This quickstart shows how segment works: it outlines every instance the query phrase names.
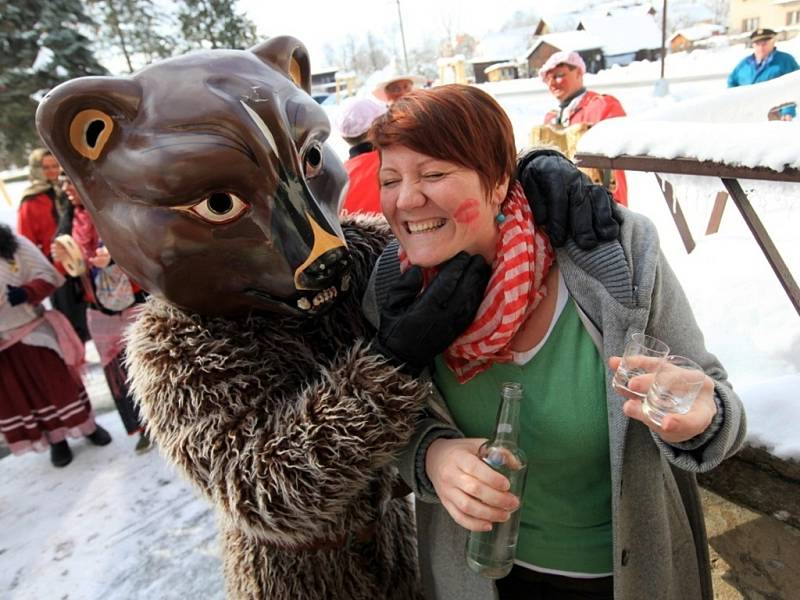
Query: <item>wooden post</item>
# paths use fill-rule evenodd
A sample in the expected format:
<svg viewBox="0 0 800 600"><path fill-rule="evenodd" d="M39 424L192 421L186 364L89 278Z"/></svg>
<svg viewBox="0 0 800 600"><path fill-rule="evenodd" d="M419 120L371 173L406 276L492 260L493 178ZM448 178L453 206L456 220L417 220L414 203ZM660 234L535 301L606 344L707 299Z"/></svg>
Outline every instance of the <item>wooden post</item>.
<svg viewBox="0 0 800 600"><path fill-rule="evenodd" d="M9 206L10 207L14 206L13 205L12 201L8 193L6 188L5 183L1 178L0 181L0 192Z"/></svg>
<svg viewBox="0 0 800 600"><path fill-rule="evenodd" d="M718 232L721 221L728 196L728 192L721 191L717 193L712 211L705 234L709 236Z"/></svg>
<svg viewBox="0 0 800 600"><path fill-rule="evenodd" d="M678 201L674 196L674 190L672 184L668 181L664 180L656 173L655 175L667 203L668 208L677 228L687 253L690 254L694 249L696 245Z"/></svg>

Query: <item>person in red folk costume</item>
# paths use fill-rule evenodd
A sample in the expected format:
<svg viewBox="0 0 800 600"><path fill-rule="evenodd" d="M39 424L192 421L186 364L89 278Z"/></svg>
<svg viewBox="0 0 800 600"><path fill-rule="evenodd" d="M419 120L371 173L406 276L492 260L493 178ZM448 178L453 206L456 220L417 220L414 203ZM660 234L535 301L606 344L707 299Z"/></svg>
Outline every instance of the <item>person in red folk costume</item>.
<svg viewBox="0 0 800 600"><path fill-rule="evenodd" d="M69 204L60 192L58 180L61 169L57 160L47 149L37 148L29 154L29 178L31 183L23 192L17 215L17 232L31 241L50 260L51 244L57 232L59 220ZM67 277L63 284L53 291L51 298L52 306L65 315L82 341L90 339L86 321L86 304L83 300L80 283L72 277Z"/></svg>
<svg viewBox="0 0 800 600"><path fill-rule="evenodd" d="M79 277L83 287L87 304L87 322L90 333L98 352L109 389L127 433L139 436L134 450L138 453L145 453L153 447L145 430L138 409L131 396L127 382L127 371L124 365L125 349L124 332L135 320L139 310L146 298L146 293L116 265L102 241L88 212L84 207L74 183L65 174L60 177L61 189L71 204L65 211L59 226L59 234L66 234L72 238L79 262L89 268ZM56 268L63 272L63 264L71 259L68 247L59 243L60 237L53 243L51 252Z"/></svg>
<svg viewBox="0 0 800 600"><path fill-rule="evenodd" d="M625 116L626 114L619 100L613 96L594 92L586 89L583 82L586 66L579 54L575 52L560 51L553 54L539 70L539 74L551 93L559 103L558 108L548 112L544 119L545 124L551 124L564 127L582 123L592 126L598 122L606 119ZM624 171L614 170L615 186L611 190L615 200L624 206L627 206L627 185Z"/></svg>
<svg viewBox="0 0 800 600"><path fill-rule="evenodd" d="M59 218L56 201L57 191L55 186L60 172L60 167L57 161L50 152L43 148L39 148L32 151L29 157L29 171L30 185L24 190L18 212L17 231L34 243L39 250L49 258L50 244L55 234Z"/></svg>
<svg viewBox="0 0 800 600"><path fill-rule="evenodd" d="M346 196L341 211L349 213L381 214L378 180L379 156L367 139L367 133L373 121L387 111L385 106L367 98L352 98L344 102L338 115L337 124L341 136L350 145L349 158L344 164L349 180Z"/></svg>
<svg viewBox="0 0 800 600"><path fill-rule="evenodd" d="M94 444L102 447L111 441L110 435L95 422L93 410L78 371L83 361L83 345L65 317L59 311L45 311L39 303L63 282L63 278L31 241L12 232L8 226L0 225L0 390L0 433L14 455L32 450L43 451L50 446L53 466L62 467L72 462L72 454L66 438L85 436Z"/></svg>

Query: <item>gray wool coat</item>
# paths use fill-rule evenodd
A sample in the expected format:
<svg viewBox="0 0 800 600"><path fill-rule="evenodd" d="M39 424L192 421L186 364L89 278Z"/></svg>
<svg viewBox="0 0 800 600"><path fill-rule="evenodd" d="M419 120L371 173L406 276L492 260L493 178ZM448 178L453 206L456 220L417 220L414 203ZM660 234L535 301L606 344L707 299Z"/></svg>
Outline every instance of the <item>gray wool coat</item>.
<svg viewBox="0 0 800 600"><path fill-rule="evenodd" d="M660 251L656 229L647 218L621 208L617 214L623 219L619 241L603 244L591 251L583 251L571 242L557 251L557 260L567 287L604 360L623 351L627 333L640 330L666 341L673 353L693 358L714 381L718 413L708 431L682 444L667 444L640 422L627 418L622 411L623 400L611 387L612 372L607 369L606 388L612 483L614 586L616 600L688 600L713 598L706 536L695 473L708 471L739 450L745 435L745 418L741 402L727 381L727 374L715 357L707 351L688 302L674 274ZM426 597L432 599L486 600L498 597L493 582L475 574L465 565L464 552L468 532L455 523L442 507L424 471L425 450L435 438L462 436L449 419L446 408L431 384L431 405L427 416L419 421L415 435L400 459L400 473L415 492L419 560ZM381 258L364 301L366 313L377 322L378 307L397 272L390 246Z"/></svg>

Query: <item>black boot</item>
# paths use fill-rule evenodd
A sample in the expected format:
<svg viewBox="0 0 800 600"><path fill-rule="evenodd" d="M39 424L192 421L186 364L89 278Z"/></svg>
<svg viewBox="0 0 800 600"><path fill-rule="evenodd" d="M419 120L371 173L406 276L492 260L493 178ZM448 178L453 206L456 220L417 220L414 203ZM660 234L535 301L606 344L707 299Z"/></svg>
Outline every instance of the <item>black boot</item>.
<svg viewBox="0 0 800 600"><path fill-rule="evenodd" d="M94 432L86 436L93 445L100 446L104 446L110 443L112 439L109 433L101 426L98 423Z"/></svg>
<svg viewBox="0 0 800 600"><path fill-rule="evenodd" d="M135 447L135 452L138 454L143 454L148 452L153 449L152 443L149 437L145 431L141 431L139 439Z"/></svg>
<svg viewBox="0 0 800 600"><path fill-rule="evenodd" d="M63 467L67 465L72 461L73 456L67 441L66 440L59 442L50 445L51 463L56 467Z"/></svg>

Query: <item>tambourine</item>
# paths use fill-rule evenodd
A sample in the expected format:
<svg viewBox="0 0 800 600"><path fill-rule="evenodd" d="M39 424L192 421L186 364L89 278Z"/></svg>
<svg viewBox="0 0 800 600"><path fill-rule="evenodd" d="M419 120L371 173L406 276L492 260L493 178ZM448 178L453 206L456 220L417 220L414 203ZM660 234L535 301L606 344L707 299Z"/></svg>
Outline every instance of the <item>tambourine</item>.
<svg viewBox="0 0 800 600"><path fill-rule="evenodd" d="M59 245L67 252L67 258L61 261L65 271L72 277L78 277L86 272L86 265L81 251L74 239L70 235L64 234L58 236L54 239L54 243Z"/></svg>

